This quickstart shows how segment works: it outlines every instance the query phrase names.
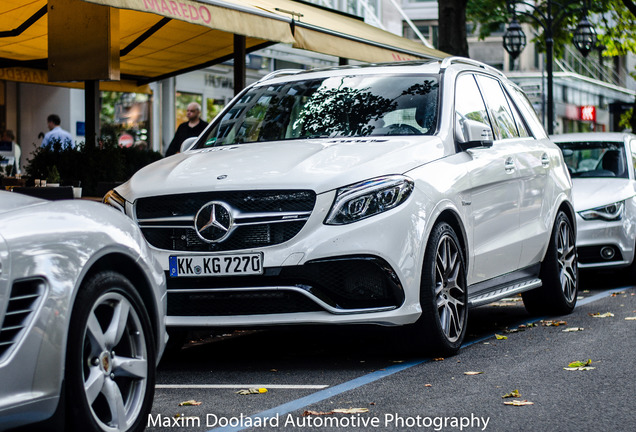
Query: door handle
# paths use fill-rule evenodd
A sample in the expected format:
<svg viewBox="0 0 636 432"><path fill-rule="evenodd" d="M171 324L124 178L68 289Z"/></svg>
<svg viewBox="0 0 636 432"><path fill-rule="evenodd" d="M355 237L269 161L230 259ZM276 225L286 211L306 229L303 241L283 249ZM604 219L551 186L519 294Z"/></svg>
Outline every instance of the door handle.
<svg viewBox="0 0 636 432"><path fill-rule="evenodd" d="M504 165L506 173L509 174L513 173L515 169L515 165L514 161L512 157L508 157L505 161L505 163Z"/></svg>
<svg viewBox="0 0 636 432"><path fill-rule="evenodd" d="M545 153L544 153L541 158L541 163L544 168L549 168L550 164L550 160L549 156Z"/></svg>

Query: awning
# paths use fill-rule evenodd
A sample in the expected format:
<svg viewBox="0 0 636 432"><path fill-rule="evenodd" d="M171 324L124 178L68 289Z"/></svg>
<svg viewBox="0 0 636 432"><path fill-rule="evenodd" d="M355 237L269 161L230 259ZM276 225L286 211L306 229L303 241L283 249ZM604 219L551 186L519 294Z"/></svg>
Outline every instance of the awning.
<svg viewBox="0 0 636 432"><path fill-rule="evenodd" d="M288 0L82 0L119 9L119 45L121 82L117 85L121 88L131 88L231 59L234 51L234 34L245 36L246 51L251 52L278 43L289 43L296 47L335 56L370 62L376 62L447 57L444 53L369 25L358 19L306 3ZM47 70L48 39L47 0L1 0L0 5L0 79L32 82L35 76L41 83L43 75L35 72Z"/></svg>

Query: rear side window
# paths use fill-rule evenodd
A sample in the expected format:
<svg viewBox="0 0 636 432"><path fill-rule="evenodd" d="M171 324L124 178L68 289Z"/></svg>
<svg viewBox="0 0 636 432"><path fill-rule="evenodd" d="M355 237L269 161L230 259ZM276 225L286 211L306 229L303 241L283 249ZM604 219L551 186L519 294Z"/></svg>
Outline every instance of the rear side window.
<svg viewBox="0 0 636 432"><path fill-rule="evenodd" d="M514 118L510 106L501 86L497 80L486 76L478 75L477 79L495 126L495 136L499 139L505 139L514 138L519 136Z"/></svg>
<svg viewBox="0 0 636 432"><path fill-rule="evenodd" d="M518 107L522 116L523 116L531 131L533 136L538 139L544 139L548 137L543 126L530 102L525 94L517 86L508 86L511 92L511 96Z"/></svg>
<svg viewBox="0 0 636 432"><path fill-rule="evenodd" d="M517 129L520 137L531 137L532 134L527 127L518 109L510 98L511 97L506 93L506 97L511 108L515 123L516 123Z"/></svg>

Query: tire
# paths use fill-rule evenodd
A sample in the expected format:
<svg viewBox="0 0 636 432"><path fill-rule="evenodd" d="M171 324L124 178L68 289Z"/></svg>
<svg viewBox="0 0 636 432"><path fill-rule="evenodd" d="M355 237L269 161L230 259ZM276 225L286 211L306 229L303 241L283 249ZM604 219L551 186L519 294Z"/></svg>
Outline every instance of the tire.
<svg viewBox="0 0 636 432"><path fill-rule="evenodd" d="M546 255L541 265L540 275L543 285L539 288L523 293L522 296L526 310L533 315L562 315L571 313L575 307L578 293L578 270L575 240L576 236L571 222L564 212L560 211L557 215Z"/></svg>
<svg viewBox="0 0 636 432"><path fill-rule="evenodd" d="M444 356L454 355L458 352L466 333L468 312L467 305L467 288L465 264L463 253L457 235L449 224L441 221L433 229L425 253L420 290L420 300L422 311L422 315L412 327L412 339L420 340L421 352L425 354Z"/></svg>
<svg viewBox="0 0 636 432"><path fill-rule="evenodd" d="M144 429L153 403L155 381L156 349L149 316L137 291L128 279L116 272L103 271L90 278L80 289L72 311L67 349L65 378L66 382L67 420L72 431L140 431Z"/></svg>

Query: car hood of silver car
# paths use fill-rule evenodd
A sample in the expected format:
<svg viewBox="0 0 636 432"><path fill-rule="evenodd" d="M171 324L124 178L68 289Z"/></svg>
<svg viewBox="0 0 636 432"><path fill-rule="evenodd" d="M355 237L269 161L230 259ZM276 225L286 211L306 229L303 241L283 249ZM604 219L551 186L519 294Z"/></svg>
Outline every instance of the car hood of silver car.
<svg viewBox="0 0 636 432"><path fill-rule="evenodd" d="M15 193L13 194L2 194L2 198L0 201L0 213L2 213L20 208L26 206L44 203L45 201L25 195Z"/></svg>
<svg viewBox="0 0 636 432"><path fill-rule="evenodd" d="M577 212L594 208L625 200L636 195L635 185L633 181L629 179L613 178L573 178L573 204Z"/></svg>
<svg viewBox="0 0 636 432"><path fill-rule="evenodd" d="M295 140L289 141L233 145L190 151L166 158L140 170L128 183L117 188L118 192L130 199L148 195L212 190L216 187L228 190L252 189L265 184L270 189L286 189L291 184L300 189L311 189L320 193L380 175L404 173L416 167L440 158L445 154L441 140L434 136L410 136L390 137L379 137ZM131 198L132 191L139 195Z"/></svg>

